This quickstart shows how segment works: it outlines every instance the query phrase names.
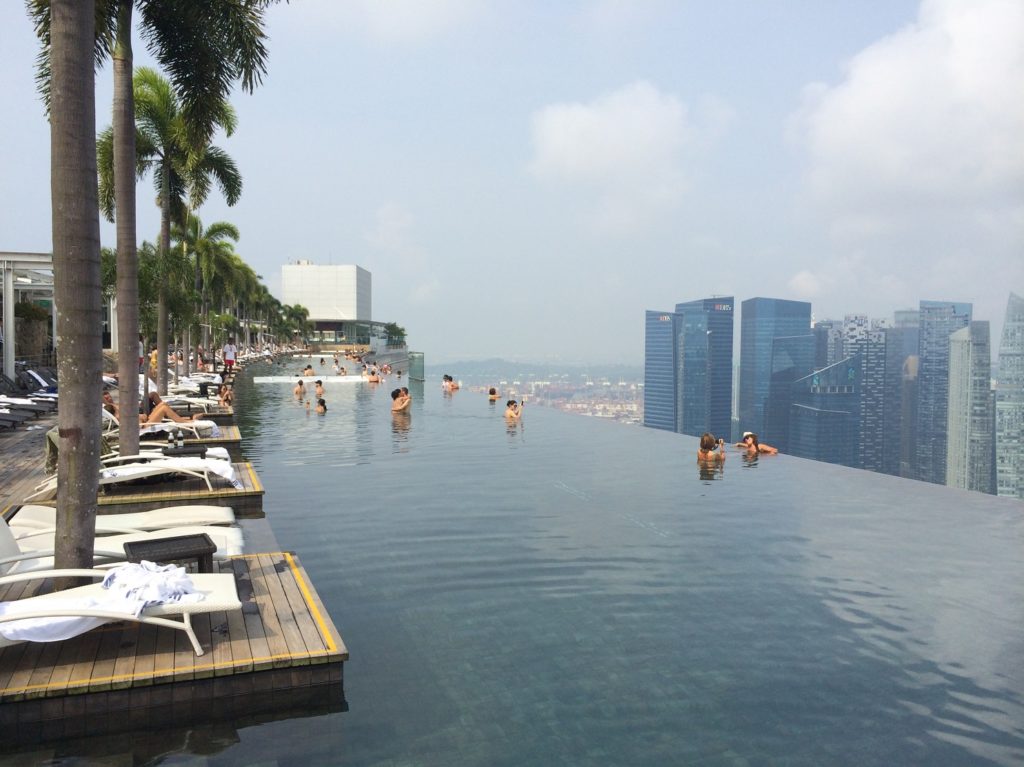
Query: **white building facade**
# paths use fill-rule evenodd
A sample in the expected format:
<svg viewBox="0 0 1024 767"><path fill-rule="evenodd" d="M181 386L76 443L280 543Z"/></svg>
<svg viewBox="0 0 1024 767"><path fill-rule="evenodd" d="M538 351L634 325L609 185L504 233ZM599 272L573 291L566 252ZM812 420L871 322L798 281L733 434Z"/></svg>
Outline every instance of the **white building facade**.
<svg viewBox="0 0 1024 767"><path fill-rule="evenodd" d="M300 305L309 310L309 319L315 323L326 323L344 321L370 321L372 317L372 295L371 272L356 265L318 265L306 260L301 260L294 264L287 264L282 267L282 283L283 303L287 305Z"/></svg>

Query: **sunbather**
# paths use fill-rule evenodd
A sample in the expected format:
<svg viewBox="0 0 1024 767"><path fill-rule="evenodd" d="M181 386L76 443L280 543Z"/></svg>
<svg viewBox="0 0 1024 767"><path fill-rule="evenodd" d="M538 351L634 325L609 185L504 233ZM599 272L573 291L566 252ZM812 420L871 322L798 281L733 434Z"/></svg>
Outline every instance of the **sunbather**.
<svg viewBox="0 0 1024 767"><path fill-rule="evenodd" d="M150 424L158 423L166 419L179 423L193 422L203 415L198 413L188 417L181 416L164 402L157 402L148 415L142 414L138 416L140 426ZM114 401L109 391L103 391L103 407L120 421L120 414L118 406Z"/></svg>

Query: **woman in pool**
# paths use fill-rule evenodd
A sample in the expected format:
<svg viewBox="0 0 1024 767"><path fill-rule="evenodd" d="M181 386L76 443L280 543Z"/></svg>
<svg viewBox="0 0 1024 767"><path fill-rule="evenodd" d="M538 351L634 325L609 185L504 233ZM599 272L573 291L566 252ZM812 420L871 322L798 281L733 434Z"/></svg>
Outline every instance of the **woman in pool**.
<svg viewBox="0 0 1024 767"><path fill-rule="evenodd" d="M739 443L736 443L736 447L741 448L746 450L748 454L757 454L774 455L778 453L778 449L766 444L760 444L757 435L751 432L744 432L742 439Z"/></svg>
<svg viewBox="0 0 1024 767"><path fill-rule="evenodd" d="M407 411L411 403L411 397L400 388L397 388L391 392L391 395L393 402L391 409L393 413Z"/></svg>
<svg viewBox="0 0 1024 767"><path fill-rule="evenodd" d="M724 462L725 458L725 444L724 439L717 439L711 434L706 432L701 436L697 456L698 461L702 463L713 462Z"/></svg>
<svg viewBox="0 0 1024 767"><path fill-rule="evenodd" d="M490 402L494 402L499 399L500 395L495 387L491 387L488 392L489 400Z"/></svg>
<svg viewBox="0 0 1024 767"><path fill-rule="evenodd" d="M522 405L511 399L507 401L506 406L505 417L509 419L516 420L520 419L522 414Z"/></svg>
<svg viewBox="0 0 1024 767"><path fill-rule="evenodd" d="M326 414L327 410L326 401L322 398L317 399L316 412L319 416L320 415Z"/></svg>

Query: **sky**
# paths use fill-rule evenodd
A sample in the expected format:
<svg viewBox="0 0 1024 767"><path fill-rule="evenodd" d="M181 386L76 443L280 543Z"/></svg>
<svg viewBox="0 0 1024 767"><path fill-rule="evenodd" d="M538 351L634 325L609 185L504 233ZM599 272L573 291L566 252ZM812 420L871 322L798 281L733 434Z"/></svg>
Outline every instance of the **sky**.
<svg viewBox="0 0 1024 767"><path fill-rule="evenodd" d="M974 302L974 319L990 320L996 349L1009 291L1024 295L1024 4L1018 0L782 0L775 3L632 0L485 2L481 0L293 0L269 10L269 73L253 94L233 94L239 130L214 141L238 162L244 181L243 198L230 208L214 193L199 213L205 223L226 219L241 228L238 251L280 299L280 266L304 258L320 264L358 264L373 273L373 319L404 325L410 345L433 363L494 357L522 361L642 363L645 309L670 310L678 302L716 295L810 300L816 320L860 313L885 318L924 299ZM50 251L49 134L33 78L37 42L21 1L0 3L0 251ZM155 241L159 222L152 180L139 184L139 238ZM108 64L97 75L97 129L110 125L111 71ZM140 35L135 35L135 65L151 64ZM102 224L103 245L114 246L114 226Z"/></svg>

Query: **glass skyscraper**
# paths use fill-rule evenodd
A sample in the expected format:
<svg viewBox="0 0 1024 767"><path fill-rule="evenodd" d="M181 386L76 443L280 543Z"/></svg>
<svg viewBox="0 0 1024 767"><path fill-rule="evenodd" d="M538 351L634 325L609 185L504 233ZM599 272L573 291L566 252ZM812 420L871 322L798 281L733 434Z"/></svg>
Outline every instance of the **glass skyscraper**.
<svg viewBox="0 0 1024 767"><path fill-rule="evenodd" d="M644 425L697 436L707 431L727 439L731 431L733 320L733 297L717 297L677 304L675 312L646 311L645 324L645 362Z"/></svg>
<svg viewBox="0 0 1024 767"><path fill-rule="evenodd" d="M671 312L646 311L645 316L644 420L644 426L677 432L679 406L676 383L678 362L678 336L679 316Z"/></svg>
<svg viewBox="0 0 1024 767"><path fill-rule="evenodd" d="M968 326L971 320L972 308L971 303L932 301L920 301L920 310L917 391L916 479L945 485L946 477L950 335L956 331Z"/></svg>
<svg viewBox="0 0 1024 767"><path fill-rule="evenodd" d="M742 301L739 413L739 428L743 431L753 431L770 444L772 437L765 433L765 416L771 381L773 339L781 337L805 336L811 334L811 303L758 297Z"/></svg>
<svg viewBox="0 0 1024 767"><path fill-rule="evenodd" d="M996 390L996 435L995 439L997 490L998 495L1024 499L1024 298L1012 293L1009 297L1000 346Z"/></svg>
<svg viewBox="0 0 1024 767"><path fill-rule="evenodd" d="M946 485L988 493L994 493L994 404L991 388L991 356L989 323L985 321L972 321L968 326L951 334L950 341Z"/></svg>
<svg viewBox="0 0 1024 767"><path fill-rule="evenodd" d="M679 375L682 404L682 420L678 431L698 437L706 431L729 440L731 432L732 369L734 324L734 298L729 296L702 299L676 304L676 312L681 318L682 346L682 364Z"/></svg>
<svg viewBox="0 0 1024 767"><path fill-rule="evenodd" d="M793 402L789 432L789 452L798 457L855 467L860 464L859 452L861 420L861 386L862 364L857 354L799 379L793 385Z"/></svg>

